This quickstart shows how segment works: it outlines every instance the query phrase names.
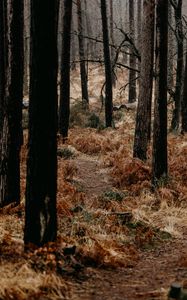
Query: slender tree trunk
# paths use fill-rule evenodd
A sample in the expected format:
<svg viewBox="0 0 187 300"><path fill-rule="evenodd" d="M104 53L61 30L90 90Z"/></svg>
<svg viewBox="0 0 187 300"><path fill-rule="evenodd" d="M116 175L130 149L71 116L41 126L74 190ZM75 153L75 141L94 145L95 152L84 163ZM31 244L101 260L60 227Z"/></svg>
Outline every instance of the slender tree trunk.
<svg viewBox="0 0 187 300"><path fill-rule="evenodd" d="M28 63L29 65L28 59L29 55L28 54L28 37L26 36L26 32L24 29L24 36L25 34L24 39L24 74L23 89L23 93L24 95L28 95L29 91L29 87L28 74Z"/></svg>
<svg viewBox="0 0 187 300"><path fill-rule="evenodd" d="M168 89L172 91L174 86L174 36L173 29L172 29L174 24L173 23L173 8L169 0L168 7L168 25L169 23L168 32Z"/></svg>
<svg viewBox="0 0 187 300"><path fill-rule="evenodd" d="M72 30L71 39L71 52L70 50L71 54L71 69L72 71L76 69L76 64L75 60L76 62L77 53L76 40L74 32L76 31L76 23L74 19L75 17L73 12L73 8L72 10L71 25L71 32Z"/></svg>
<svg viewBox="0 0 187 300"><path fill-rule="evenodd" d="M157 5L156 36L156 72L155 95L155 100L154 121L153 144L153 149L152 172L152 181L154 186L156 186L161 178L167 178L168 170L167 145L167 63L168 41L168 0L158 0Z"/></svg>
<svg viewBox="0 0 187 300"><path fill-rule="evenodd" d="M110 3L110 42L113 46L115 44L114 39L114 24L113 7L113 0L110 0L109 5ZM114 61L115 55L114 48L112 47L110 47L111 58L112 68L112 80L114 87L116 83L116 80L114 72Z"/></svg>
<svg viewBox="0 0 187 300"><path fill-rule="evenodd" d="M111 127L112 125L112 119L113 103L112 80L111 62L110 58L109 39L108 28L107 19L107 15L106 0L101 0L101 11L102 21L103 41L104 60L105 64L105 86L106 84L105 91L105 113L106 127Z"/></svg>
<svg viewBox="0 0 187 300"><path fill-rule="evenodd" d="M77 7L78 25L78 35L79 49L80 67L81 82L82 94L82 98L83 104L85 107L89 104L88 89L88 81L86 69L85 58L85 53L83 35L82 16L82 11L81 0L77 0Z"/></svg>
<svg viewBox="0 0 187 300"><path fill-rule="evenodd" d="M30 243L40 246L50 241L55 241L57 234L56 201L57 177L57 160L56 155L57 143L56 139L57 125L57 67L58 63L57 44L57 32L58 0L45 0L45 6L43 1L31 0L31 47L30 70L30 96L29 119L29 135L28 148L27 171L26 198L26 210L24 239L26 247Z"/></svg>
<svg viewBox="0 0 187 300"><path fill-rule="evenodd" d="M71 31L72 9L72 0L65 0L64 5L63 31L62 46L61 72L60 98L59 117L59 130L64 139L68 137L69 120L70 110L70 59L71 37Z"/></svg>
<svg viewBox="0 0 187 300"><path fill-rule="evenodd" d="M131 48L130 51L129 65L131 69L129 71L129 91L128 102L131 103L135 102L136 100L136 71L134 71L136 68L136 59L134 55L133 56L133 51ZM134 0L130 0L129 3L129 27L131 39L135 40L135 34L134 15Z"/></svg>
<svg viewBox="0 0 187 300"><path fill-rule="evenodd" d="M149 135L151 123L151 108L152 96L153 74L154 46L154 34L155 12L155 0L144 0L143 5L142 43L141 52L141 63L140 84L140 88L137 111L134 144L133 156L138 158L142 160L146 160L147 156L147 148L149 139Z"/></svg>
<svg viewBox="0 0 187 300"><path fill-rule="evenodd" d="M2 93L4 90L4 102L2 126L0 136L0 154L1 158L0 177L0 207L13 202L19 203L20 199L20 150L22 142L22 109L23 87L23 0L18 1L14 0L9 0L6 5L4 1L4 25L6 28L6 10L7 12L7 30L8 42L6 48L7 52L7 56L5 65L7 65L6 72L2 69L5 76L4 82L2 88ZM4 32L4 37L6 42L6 32ZM5 51L4 54L6 56Z"/></svg>
<svg viewBox="0 0 187 300"><path fill-rule="evenodd" d="M187 131L187 51L186 54L186 59L185 66L184 79L183 92L182 105L182 109L181 113L182 117L182 133L186 133Z"/></svg>
<svg viewBox="0 0 187 300"><path fill-rule="evenodd" d="M0 0L0 46L1 44L0 51L0 70L1 68L0 77L0 138L1 138L3 122L4 117L5 103L4 104L5 100L5 76L7 61L7 11L6 13L7 7L6 0L2 0L1 2Z"/></svg>
<svg viewBox="0 0 187 300"><path fill-rule="evenodd" d="M125 25L127 16L124 12L123 7L126 5L121 3L125 0L119 0L119 14L120 24L120 28L124 30L125 32ZM127 64L127 54L123 52L122 54L123 56L123 63L126 64ZM124 17L122 16L125 15Z"/></svg>
<svg viewBox="0 0 187 300"><path fill-rule="evenodd" d="M182 0L178 0L178 4L176 9L175 10L176 31L177 37L177 67L176 82L176 86L175 90L174 99L175 106L173 112L172 120L171 125L171 130L176 132L179 128L180 123L181 107L182 86L183 68L183 34L182 15Z"/></svg>
<svg viewBox="0 0 187 300"><path fill-rule="evenodd" d="M63 41L62 43L63 37L63 24L64 8L65 4L63 3L66 1L61 1L59 0L59 6L58 23L58 34L57 38L58 46L58 70L59 74L57 75L59 75L61 71L62 57L62 47Z"/></svg>
<svg viewBox="0 0 187 300"><path fill-rule="evenodd" d="M142 0L137 0L137 33L138 47L139 53L141 53L141 49L142 45L141 40L141 32L143 35L142 29L141 31L142 27ZM138 61L138 70L140 70L141 64L139 60ZM140 85L140 81L139 79L139 83Z"/></svg>
<svg viewBox="0 0 187 300"><path fill-rule="evenodd" d="M23 93L24 95L28 95L29 91L29 54L29 24L30 16L29 5L28 0L24 0L24 74L23 89Z"/></svg>

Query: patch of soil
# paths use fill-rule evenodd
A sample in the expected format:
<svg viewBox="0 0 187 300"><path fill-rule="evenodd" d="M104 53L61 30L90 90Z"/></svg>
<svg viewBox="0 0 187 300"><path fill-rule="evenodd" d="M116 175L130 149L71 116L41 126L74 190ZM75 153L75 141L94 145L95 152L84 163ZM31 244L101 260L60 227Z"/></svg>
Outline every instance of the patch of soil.
<svg viewBox="0 0 187 300"><path fill-rule="evenodd" d="M140 258L137 265L128 268L111 270L95 269L88 269L87 274L87 280L83 282L74 282L73 287L73 295L72 299L76 300L80 299L89 300L106 300L111 299L120 300L124 299L133 300L139 299L148 300L155 299L166 300L169 288L172 282L182 282L186 280L187 276L187 259L185 260L187 256L186 248L187 244L187 237L184 238L172 240L157 248L150 251L141 252Z"/></svg>
<svg viewBox="0 0 187 300"><path fill-rule="evenodd" d="M132 266L127 268L109 269L97 269L87 268L85 272L86 276L84 280L76 279L72 279L72 298L70 299L76 300L80 299L85 300L107 300L111 299L120 300L134 300L139 299L148 300L155 299L166 300L169 288L172 282L182 282L186 280L187 276L187 237L184 233L180 238L172 239L165 242L162 241L160 246L155 247L150 250L141 250L138 262ZM100 162L95 158L81 154L75 161L78 171L77 176L83 187L87 197L91 197L98 196L107 190L112 188L112 184L107 169L102 169ZM179 231L184 231L187 229L183 228Z"/></svg>
<svg viewBox="0 0 187 300"><path fill-rule="evenodd" d="M88 197L94 196L98 196L104 192L112 188L111 180L110 179L107 168L103 169L101 168L101 164L97 157L94 158L87 155L80 155L75 161L77 169L77 175L78 179L83 187L84 192L85 192Z"/></svg>

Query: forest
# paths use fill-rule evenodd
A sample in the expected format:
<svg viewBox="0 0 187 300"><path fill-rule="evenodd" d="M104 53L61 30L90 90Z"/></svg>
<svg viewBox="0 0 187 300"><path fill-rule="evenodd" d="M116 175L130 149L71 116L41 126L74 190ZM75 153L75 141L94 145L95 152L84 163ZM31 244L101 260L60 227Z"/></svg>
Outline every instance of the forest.
<svg viewBox="0 0 187 300"><path fill-rule="evenodd" d="M60 300L64 299L81 300L150 300L187 300L187 4L185 0L0 0L0 275L0 300Z"/></svg>

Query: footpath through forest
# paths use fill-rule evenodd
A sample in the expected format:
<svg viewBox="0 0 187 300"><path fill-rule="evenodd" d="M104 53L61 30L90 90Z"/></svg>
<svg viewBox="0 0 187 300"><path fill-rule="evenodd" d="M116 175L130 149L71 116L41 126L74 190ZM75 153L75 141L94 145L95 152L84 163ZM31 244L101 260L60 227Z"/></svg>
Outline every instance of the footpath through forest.
<svg viewBox="0 0 187 300"><path fill-rule="evenodd" d="M146 300L157 299L167 299L167 295L169 287L172 282L176 282L184 283L187 278L187 228L178 228L181 234L179 237L170 239L158 246L149 250L142 250L139 255L138 261L128 267L115 269L91 268L87 268L83 278L77 278L72 280L72 288L71 299L109 300L110 299L120 300L124 299L131 300L142 299ZM86 155L81 155L76 158L76 165L78 169L77 177L81 182L87 197L90 198L97 196L106 190L106 187L111 188L110 176L107 173L107 169L103 169L100 163L96 158Z"/></svg>

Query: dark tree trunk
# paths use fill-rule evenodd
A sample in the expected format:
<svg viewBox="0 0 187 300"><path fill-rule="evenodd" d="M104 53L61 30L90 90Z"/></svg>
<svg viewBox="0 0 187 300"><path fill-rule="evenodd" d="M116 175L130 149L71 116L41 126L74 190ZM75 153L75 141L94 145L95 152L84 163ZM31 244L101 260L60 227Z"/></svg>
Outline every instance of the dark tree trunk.
<svg viewBox="0 0 187 300"><path fill-rule="evenodd" d="M72 0L65 0L64 5L63 31L62 46L61 72L60 98L59 119L59 130L63 137L63 138L67 138L68 136L69 121L70 109L70 58L71 36L71 30L72 8Z"/></svg>
<svg viewBox="0 0 187 300"><path fill-rule="evenodd" d="M168 0L158 0L157 5L156 36L156 72L155 95L155 103L154 120L153 143L153 150L152 173L152 181L154 186L156 186L161 178L167 178L168 169L167 152L167 63L168 41Z"/></svg>
<svg viewBox="0 0 187 300"><path fill-rule="evenodd" d="M57 63L58 59L57 50L57 32L58 0L45 0L45 6L43 1L31 0L31 46L30 69L30 96L29 119L29 135L28 148L27 171L26 198L26 212L24 238L25 245L32 243L39 246L56 239L57 233L56 201L57 179L57 160L56 156L57 142L56 138L57 126Z"/></svg>
<svg viewBox="0 0 187 300"><path fill-rule="evenodd" d="M71 54L70 58L71 62L71 70L75 70L76 68L76 61L75 63L77 54L76 44L76 41L75 34L72 34L71 37L71 52L70 50ZM72 32L75 32L76 30L76 24L75 24L76 22L74 20L75 17L73 13L73 9L72 11L71 24Z"/></svg>
<svg viewBox="0 0 187 300"><path fill-rule="evenodd" d="M106 127L111 127L112 125L112 118L113 104L112 81L111 61L110 58L109 39L107 17L106 0L101 0L101 11L102 21L103 41L104 60L105 64L105 90L105 113Z"/></svg>
<svg viewBox="0 0 187 300"><path fill-rule="evenodd" d="M6 49L7 53L4 52L6 62L4 61L5 65L7 66L5 74L5 79L1 78L4 82L2 86L1 97L4 98L4 103L2 124L0 136L1 137L0 146L1 165L0 170L0 188L1 192L0 197L0 207L13 202L19 203L20 199L20 150L22 142L22 109L23 87L23 0L18 1L14 0L9 0L6 5L4 1L5 14L7 12L7 28L8 44L6 40L5 32L4 36L6 47L3 48ZM4 24L6 28L6 15L4 15ZM2 95L4 90L4 96Z"/></svg>
<svg viewBox="0 0 187 300"><path fill-rule="evenodd" d="M181 113L182 117L182 133L186 133L187 131L187 51L186 54L186 59L185 66L184 79L183 92L182 105L182 109Z"/></svg>
<svg viewBox="0 0 187 300"><path fill-rule="evenodd" d="M7 11L6 0L2 0L1 2L0 0L0 43L1 47L0 48L0 70L1 68L0 77L0 137L2 133L2 128L4 115L5 87L5 76L7 60Z"/></svg>
<svg viewBox="0 0 187 300"><path fill-rule="evenodd" d="M28 96L27 95L29 94L29 49L30 51L29 46L30 43L29 38L30 40L29 33L30 13L28 0L24 0L24 74L23 91L24 95Z"/></svg>
<svg viewBox="0 0 187 300"><path fill-rule="evenodd" d="M136 68L136 59L133 53L133 49L130 49L130 52L129 65L131 69L129 71L129 91L128 102L131 103L135 102L136 100L136 71L134 71ZM129 3L129 26L130 36L132 40L136 40L134 39L135 35L134 16L134 0L130 0Z"/></svg>
<svg viewBox="0 0 187 300"><path fill-rule="evenodd" d="M173 8L169 0L168 5L168 25L169 23L168 32L168 87L169 91L172 91L174 86L174 51L175 53L174 44L174 34L173 30L174 24L173 19Z"/></svg>
<svg viewBox="0 0 187 300"><path fill-rule="evenodd" d="M151 123L151 108L152 96L153 74L154 46L154 34L155 12L155 0L144 0L143 5L144 5L143 10L142 35L141 58L140 88L137 112L136 119L136 123L134 143L134 147L133 156L143 160L147 160L147 148L149 139L149 135Z"/></svg>
<svg viewBox="0 0 187 300"><path fill-rule="evenodd" d="M26 35L26 31L24 30L25 35L24 40L24 76L23 87L23 91L24 95L28 95L29 91L28 71L28 67L29 63L28 59L29 55L28 54L29 49L28 48L28 37Z"/></svg>
<svg viewBox="0 0 187 300"><path fill-rule="evenodd" d="M171 130L176 132L179 128L180 123L181 107L182 88L183 70L183 35L182 14L182 0L178 0L178 2L177 6L175 10L176 32L177 36L177 67L176 80L176 84L174 98L175 107L174 107L171 125Z"/></svg>
<svg viewBox="0 0 187 300"><path fill-rule="evenodd" d="M141 34L143 34L142 27L142 0L137 0L137 32L138 48L140 54L141 52L141 48L142 46L141 39L142 41ZM138 59L138 70L140 70L141 64L141 63ZM139 79L139 83L140 85L140 81Z"/></svg>
<svg viewBox="0 0 187 300"><path fill-rule="evenodd" d="M114 38L114 22L113 5L113 0L110 0L110 28L110 43L113 45L115 45ZM111 58L112 66L112 81L115 88L116 82L116 80L114 70L115 66L114 65L115 61L114 63L115 57L115 52L113 47L110 47Z"/></svg>
<svg viewBox="0 0 187 300"><path fill-rule="evenodd" d="M82 15L82 11L81 0L77 0L77 7L78 25L78 35L79 49L80 67L81 82L82 96L83 106L85 106L85 107L89 104L88 89L88 81L86 69L85 58L85 52L83 34L83 28Z"/></svg>
<svg viewBox="0 0 187 300"><path fill-rule="evenodd" d="M93 33L92 24L90 21L90 17L88 7L87 0L84 0L85 16L86 22L87 36L92 37L93 37ZM94 41L90 40L88 40L87 43L87 48L88 56L91 56L89 57L93 58L95 54L94 51Z"/></svg>

